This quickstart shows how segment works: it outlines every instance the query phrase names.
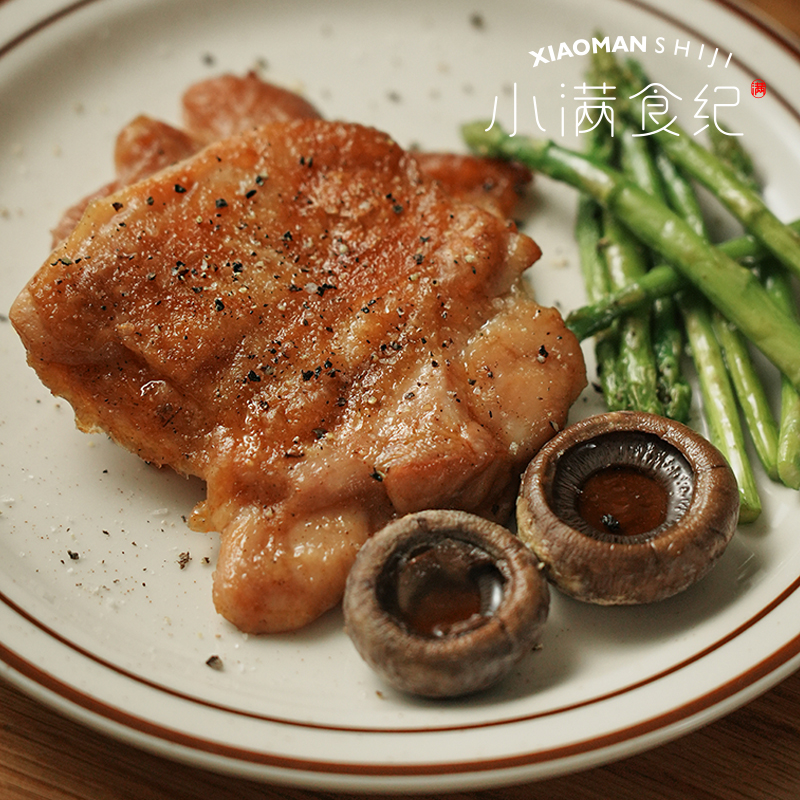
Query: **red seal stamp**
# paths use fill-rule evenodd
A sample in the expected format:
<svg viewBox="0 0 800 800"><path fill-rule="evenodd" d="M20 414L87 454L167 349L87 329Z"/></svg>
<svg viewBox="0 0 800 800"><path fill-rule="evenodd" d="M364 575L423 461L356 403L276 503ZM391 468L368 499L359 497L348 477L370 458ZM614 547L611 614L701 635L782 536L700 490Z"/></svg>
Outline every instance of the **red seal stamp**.
<svg viewBox="0 0 800 800"><path fill-rule="evenodd" d="M753 97L758 98L764 97L766 94L766 83L761 80L753 80L751 84L751 93Z"/></svg>

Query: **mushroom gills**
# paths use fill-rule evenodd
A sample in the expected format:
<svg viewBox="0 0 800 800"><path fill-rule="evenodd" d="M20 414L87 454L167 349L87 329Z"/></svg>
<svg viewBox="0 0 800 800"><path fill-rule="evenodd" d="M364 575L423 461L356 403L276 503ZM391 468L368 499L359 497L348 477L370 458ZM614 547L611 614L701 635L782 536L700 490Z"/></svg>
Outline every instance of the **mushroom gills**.
<svg viewBox="0 0 800 800"><path fill-rule="evenodd" d="M611 542L632 542L646 540L678 521L685 514L691 503L693 492L693 472L691 466L678 449L650 433L627 431L623 433L607 433L593 440L579 443L564 453L557 466L552 492L552 508L564 522L587 535Z"/></svg>
<svg viewBox="0 0 800 800"><path fill-rule="evenodd" d="M495 613L503 598L503 577L486 552L473 544L453 538L445 538L411 553L398 553L386 566L379 584L378 598L383 608L411 633L434 637L457 635L480 625Z"/></svg>

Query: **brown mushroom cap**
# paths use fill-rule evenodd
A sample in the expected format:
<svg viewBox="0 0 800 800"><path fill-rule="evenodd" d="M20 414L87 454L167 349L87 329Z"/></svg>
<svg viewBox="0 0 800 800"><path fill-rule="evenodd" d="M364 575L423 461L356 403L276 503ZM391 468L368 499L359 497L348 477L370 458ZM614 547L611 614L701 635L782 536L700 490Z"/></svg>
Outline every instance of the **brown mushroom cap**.
<svg viewBox="0 0 800 800"><path fill-rule="evenodd" d="M645 603L663 599L682 591L705 575L724 551L734 532L738 521L739 495L735 477L721 453L699 434L684 425L656 415L637 412L614 412L591 417L569 426L546 444L525 470L517 503L518 534L543 563L546 576L565 593L580 600L608 605ZM578 511L579 498L592 472L621 464L640 470L666 491L666 515L655 527L627 537L591 524Z"/></svg>
<svg viewBox="0 0 800 800"><path fill-rule="evenodd" d="M549 589L535 557L508 529L472 514L450 510L433 510L410 514L384 527L363 546L348 577L343 606L346 630L361 656L386 682L406 692L429 697L451 697L479 691L499 681L534 646L549 609ZM439 623L416 614L414 604L426 605L425 594L431 592L440 613ZM477 607L465 601L459 586L465 595L476 592L481 596Z"/></svg>

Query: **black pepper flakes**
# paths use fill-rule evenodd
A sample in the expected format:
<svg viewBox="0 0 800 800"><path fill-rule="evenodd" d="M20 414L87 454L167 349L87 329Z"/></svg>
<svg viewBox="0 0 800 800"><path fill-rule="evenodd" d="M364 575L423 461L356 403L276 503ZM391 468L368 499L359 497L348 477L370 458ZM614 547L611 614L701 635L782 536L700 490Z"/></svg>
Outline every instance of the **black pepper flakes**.
<svg viewBox="0 0 800 800"><path fill-rule="evenodd" d="M227 207L228 205L227 201L223 198L218 198L215 202L215 207L218 209Z"/></svg>
<svg viewBox="0 0 800 800"><path fill-rule="evenodd" d="M221 658L217 655L212 655L206 660L205 664L212 669L218 671L222 671L224 668L224 664Z"/></svg>
<svg viewBox="0 0 800 800"><path fill-rule="evenodd" d="M214 302L215 309L216 311L220 311L224 310L225 306L223 301L221 299L217 298L216 298Z"/></svg>
<svg viewBox="0 0 800 800"><path fill-rule="evenodd" d="M113 207L115 211L119 211L124 207L123 203L116 201L112 203L112 207Z"/></svg>
<svg viewBox="0 0 800 800"><path fill-rule="evenodd" d="M186 187L176 183L174 186L174 191L179 194L187 193L185 192L187 191Z"/></svg>
<svg viewBox="0 0 800 800"><path fill-rule="evenodd" d="M601 520L603 524L609 532L613 533L617 533L621 530L621 525L618 519L614 515L610 514L603 514Z"/></svg>
<svg viewBox="0 0 800 800"><path fill-rule="evenodd" d="M74 551L68 550L68 555L70 559L75 561L80 559L80 554Z"/></svg>

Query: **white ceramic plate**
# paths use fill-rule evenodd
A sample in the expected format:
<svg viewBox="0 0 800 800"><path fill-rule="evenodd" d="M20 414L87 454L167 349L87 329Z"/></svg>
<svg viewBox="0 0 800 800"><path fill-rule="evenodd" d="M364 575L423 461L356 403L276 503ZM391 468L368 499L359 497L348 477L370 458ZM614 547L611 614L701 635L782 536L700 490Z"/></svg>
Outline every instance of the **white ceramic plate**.
<svg viewBox="0 0 800 800"><path fill-rule="evenodd" d="M6 318L0 324L2 392L0 512L0 672L23 689L78 719L138 746L214 769L310 787L380 791L440 790L495 785L554 775L631 754L702 725L757 695L796 668L800 651L800 541L795 530L799 496L764 482L762 520L740 530L722 561L707 579L678 598L647 608L603 610L555 597L543 645L499 689L469 700L438 704L401 697L378 683L343 635L338 611L298 634L261 638L243 636L216 616L209 597L216 538L189 532L181 519L202 495L202 485L153 470L102 438L76 432L70 409L40 387ZM740 101L720 117L755 153L772 207L785 219L800 217L797 178L800 156L800 67L797 50L748 17L719 3L670 0L514 0L390 3L265 0L83 0L8 0L0 6L0 234L3 245L2 311L48 254L48 232L65 206L110 178L113 136L124 123L141 111L177 123L179 93L192 81L224 71L259 70L276 82L301 90L327 114L380 126L406 145L461 149L457 126L468 119L490 116L495 97L504 123L512 124L515 85L519 130L535 131L532 97L547 135L559 138L561 108L569 121L586 59L570 55L536 67L529 52L589 38L598 28L615 37L646 39L647 53L637 53L652 74L684 101L675 107L685 128L700 127L694 97L706 83L710 102L730 102L730 89L713 94L714 87L739 87ZM570 309L583 301L571 232L574 192L541 179L526 226L545 251L532 277L542 301ZM575 408L575 417L599 410L590 390ZM756 77L767 81L767 96L755 100L748 90ZM205 666L212 654L223 659L222 672Z"/></svg>

